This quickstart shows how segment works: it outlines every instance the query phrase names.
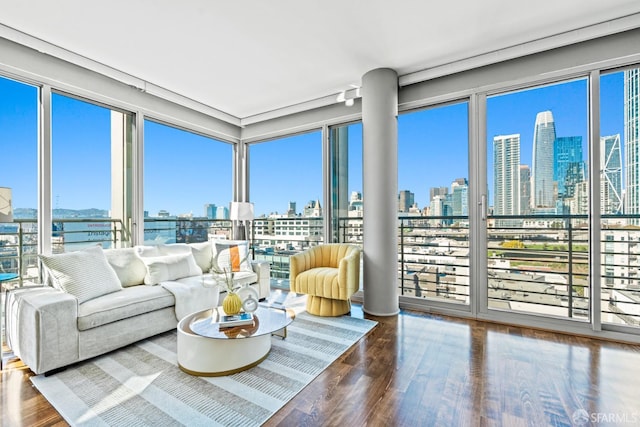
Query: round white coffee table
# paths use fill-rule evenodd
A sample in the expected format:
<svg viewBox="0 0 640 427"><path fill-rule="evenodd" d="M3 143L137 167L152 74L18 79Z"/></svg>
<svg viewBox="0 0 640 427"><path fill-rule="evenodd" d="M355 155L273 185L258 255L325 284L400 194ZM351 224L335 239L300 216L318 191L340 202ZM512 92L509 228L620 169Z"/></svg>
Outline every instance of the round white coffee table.
<svg viewBox="0 0 640 427"><path fill-rule="evenodd" d="M188 315L179 322L177 328L177 359L179 368L190 375L204 376L220 376L233 374L250 368L257 365L267 357L271 347L271 335L282 331L281 337L286 337L286 327L293 321L295 314L292 310L260 306L254 313L254 320L252 324L225 328L221 328L217 321L224 313L221 306L216 310L211 309L198 312Z"/></svg>

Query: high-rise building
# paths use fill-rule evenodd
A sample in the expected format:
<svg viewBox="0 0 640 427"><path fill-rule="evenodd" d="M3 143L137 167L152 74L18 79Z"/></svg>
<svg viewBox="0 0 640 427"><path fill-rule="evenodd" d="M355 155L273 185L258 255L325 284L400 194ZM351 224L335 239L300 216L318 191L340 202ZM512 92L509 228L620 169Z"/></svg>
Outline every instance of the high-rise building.
<svg viewBox="0 0 640 427"><path fill-rule="evenodd" d="M532 208L547 208L555 206L554 193L554 143L556 136L554 119L551 111L545 111L537 113L535 124L533 142L532 173Z"/></svg>
<svg viewBox="0 0 640 427"><path fill-rule="evenodd" d="M349 204L349 208L350 216L352 212L356 212L360 215L362 215L363 211L363 204L362 193L357 191L352 191L350 198Z"/></svg>
<svg viewBox="0 0 640 427"><path fill-rule="evenodd" d="M573 162L569 163L565 173L563 184L563 200L573 197L575 193L575 189L576 185L584 181L585 181L585 164L583 160L579 162Z"/></svg>
<svg viewBox="0 0 640 427"><path fill-rule="evenodd" d="M429 198L430 204L432 200L433 201L436 196L446 196L448 193L448 187L431 187L429 193L430 193Z"/></svg>
<svg viewBox="0 0 640 427"><path fill-rule="evenodd" d="M527 165L520 165L519 169L520 181L520 192L519 190L520 198L520 215L529 215L531 212L530 208L531 198L531 168Z"/></svg>
<svg viewBox="0 0 640 427"><path fill-rule="evenodd" d="M468 180L465 178L458 178L452 182L451 187L451 191L452 213L453 216L463 216L468 215Z"/></svg>
<svg viewBox="0 0 640 427"><path fill-rule="evenodd" d="M216 209L215 216L214 218L218 220L222 220L229 219L229 208L225 206L218 206Z"/></svg>
<svg viewBox="0 0 640 427"><path fill-rule="evenodd" d="M554 142L553 147L553 179L557 186L557 198L563 199L568 197L567 192L573 193L573 189L566 190L565 183L571 184L575 178L567 179L567 171L571 168L575 169L574 164L579 164L584 167L582 147L582 136L571 136L569 137L557 137Z"/></svg>
<svg viewBox="0 0 640 427"><path fill-rule="evenodd" d="M620 134L602 137L600 139L600 156L601 185L600 189L601 209L601 213L606 214L617 214L622 213L623 209L622 186L622 160L621 153Z"/></svg>
<svg viewBox="0 0 640 427"><path fill-rule="evenodd" d="M495 136L493 140L494 187L494 215L520 215L520 134L509 135Z"/></svg>
<svg viewBox="0 0 640 427"><path fill-rule="evenodd" d="M440 226L451 223L451 221L441 217L451 216L452 212L450 203L447 199L451 197L450 193L445 195L437 195L431 200L430 209L429 215L433 217L440 217L429 221L432 226Z"/></svg>
<svg viewBox="0 0 640 427"><path fill-rule="evenodd" d="M297 215L296 210L296 202L294 201L290 201L288 207L286 215L289 216L295 216Z"/></svg>
<svg viewBox="0 0 640 427"><path fill-rule="evenodd" d="M413 206L414 202L414 193L407 190L403 190L399 192L398 199L398 212L409 212L409 209Z"/></svg>
<svg viewBox="0 0 640 427"><path fill-rule="evenodd" d="M216 218L217 208L215 204L205 204L205 217L208 219L214 219Z"/></svg>
<svg viewBox="0 0 640 427"><path fill-rule="evenodd" d="M624 204L625 208L625 214L640 214L640 69L636 68L631 70L624 71L624 141L625 163L625 183L626 187ZM631 224L640 224L640 220L636 219L630 221Z"/></svg>

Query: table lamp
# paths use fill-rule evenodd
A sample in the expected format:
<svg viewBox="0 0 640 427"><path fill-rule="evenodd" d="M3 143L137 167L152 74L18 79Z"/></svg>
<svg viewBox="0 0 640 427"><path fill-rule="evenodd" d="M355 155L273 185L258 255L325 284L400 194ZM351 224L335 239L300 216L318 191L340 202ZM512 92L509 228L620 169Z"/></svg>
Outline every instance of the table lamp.
<svg viewBox="0 0 640 427"><path fill-rule="evenodd" d="M247 202L230 202L230 219L239 223L234 229L234 240L247 240L246 226L245 221L250 221L254 219L254 207L253 203Z"/></svg>

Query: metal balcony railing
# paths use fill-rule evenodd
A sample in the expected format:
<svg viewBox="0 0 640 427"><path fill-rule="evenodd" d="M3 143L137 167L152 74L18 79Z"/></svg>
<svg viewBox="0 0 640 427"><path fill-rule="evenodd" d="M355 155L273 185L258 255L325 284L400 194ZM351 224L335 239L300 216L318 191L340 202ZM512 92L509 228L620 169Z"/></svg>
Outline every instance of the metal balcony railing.
<svg viewBox="0 0 640 427"><path fill-rule="evenodd" d="M192 243L203 242L218 236L226 239L230 239L232 235L232 224L231 220L179 218L150 218L146 217L144 221L144 244L151 244L174 243Z"/></svg>
<svg viewBox="0 0 640 427"><path fill-rule="evenodd" d="M589 278L589 232L587 216L575 215L522 215L518 216L492 216L487 219L488 255L488 292L490 308L515 311L562 318L572 318L585 321L589 320L590 283Z"/></svg>
<svg viewBox="0 0 640 427"><path fill-rule="evenodd" d="M16 281L20 287L27 283L40 283L41 279L38 260L38 238L37 221L33 219L16 219L11 223L0 226L0 272L18 274ZM123 228L120 221L107 218L97 218L95 219L54 219L52 223L52 253L59 253L71 251L98 244L106 248L118 246L123 239Z"/></svg>
<svg viewBox="0 0 640 427"><path fill-rule="evenodd" d="M491 216L487 218L487 291L489 308L497 310L505 310L585 321L590 319L591 286L589 262L595 255L590 253L588 218L582 215ZM469 274L469 224L466 216L412 217L398 217L398 294L403 296L468 304L471 289ZM600 245L601 309L602 322L640 327L640 227L633 224L639 220L638 216L619 216L603 216ZM274 283L288 287L289 256L322 242L323 218L305 218L305 222L280 223L272 228L264 221L258 227L248 230L254 259L270 262ZM118 220L101 219L57 219L53 221L52 239L54 252L63 252L99 243L106 247L116 247L129 244L129 234ZM0 226L0 272L19 273L19 283L39 280L37 252L37 225L35 220L17 220L12 224ZM229 220L145 218L145 244L206 241L217 236L232 238L232 224ZM363 217L338 218L334 240L363 245Z"/></svg>
<svg viewBox="0 0 640 427"><path fill-rule="evenodd" d="M520 215L516 216L491 216L487 218L487 284L488 304L490 308L584 321L590 320L590 290L589 267L590 252L588 218L584 215ZM427 217L399 217L398 224L398 294L406 296L465 304L469 304L469 239L468 218L464 216L449 216ZM601 265L601 314L603 323L640 326L640 227L631 224L639 222L638 216L603 215L600 261ZM362 218L340 218L337 234L341 241L362 243Z"/></svg>

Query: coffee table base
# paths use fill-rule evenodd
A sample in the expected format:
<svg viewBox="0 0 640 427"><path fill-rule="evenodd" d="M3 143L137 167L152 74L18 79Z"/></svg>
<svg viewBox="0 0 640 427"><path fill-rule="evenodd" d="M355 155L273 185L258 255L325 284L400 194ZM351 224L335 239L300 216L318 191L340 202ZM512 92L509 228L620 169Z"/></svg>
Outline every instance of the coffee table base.
<svg viewBox="0 0 640 427"><path fill-rule="evenodd" d="M271 347L271 334L267 334L239 339L227 340L212 339L190 333L186 322L192 316L188 316L179 323L177 330L177 361L180 369L192 375L205 376L221 376L233 374L250 368L257 365L267 357Z"/></svg>

